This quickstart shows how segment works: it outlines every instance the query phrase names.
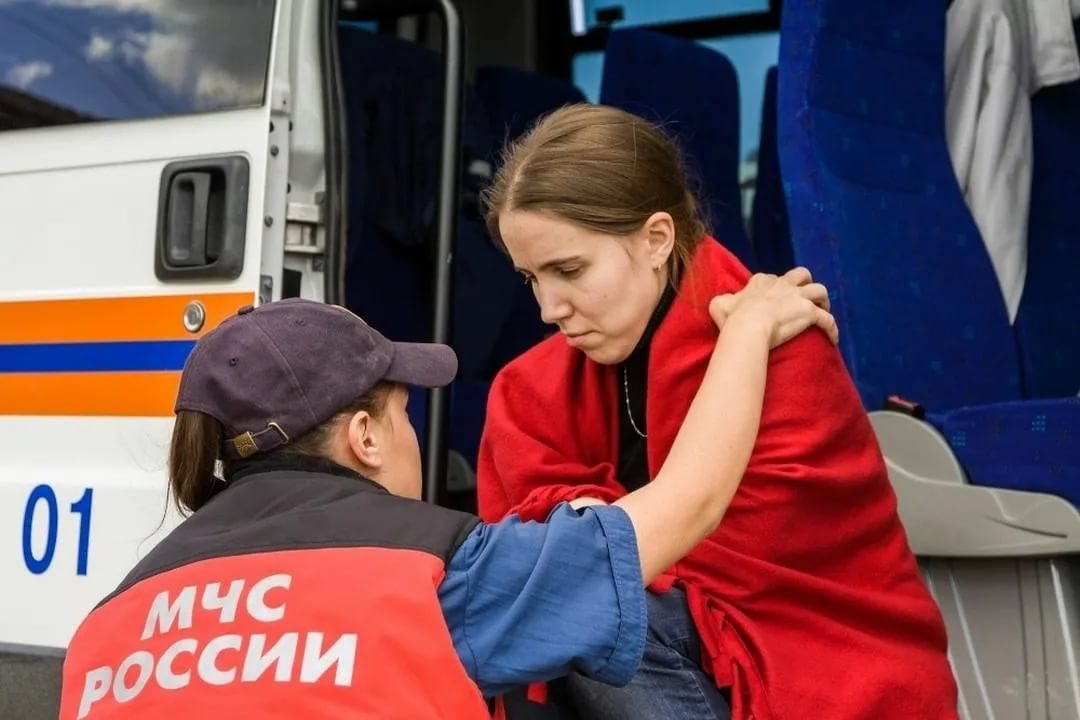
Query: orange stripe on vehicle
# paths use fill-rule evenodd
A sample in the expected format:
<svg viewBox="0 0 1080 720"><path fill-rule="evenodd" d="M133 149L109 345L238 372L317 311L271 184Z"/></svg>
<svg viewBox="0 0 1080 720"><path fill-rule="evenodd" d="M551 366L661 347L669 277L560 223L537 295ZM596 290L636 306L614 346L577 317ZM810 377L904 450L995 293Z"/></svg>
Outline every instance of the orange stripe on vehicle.
<svg viewBox="0 0 1080 720"><path fill-rule="evenodd" d="M10 344L23 343L94 342L137 340L188 340L195 339L214 327L241 307L255 302L253 293L202 294L53 300L0 302L0 343ZM198 333L190 333L183 327L184 310L192 300L201 302L206 310L206 322Z"/></svg>
<svg viewBox="0 0 1080 720"><path fill-rule="evenodd" d="M80 373L22 373L0 374L0 415L91 416L172 416L180 377L180 372Z"/></svg>

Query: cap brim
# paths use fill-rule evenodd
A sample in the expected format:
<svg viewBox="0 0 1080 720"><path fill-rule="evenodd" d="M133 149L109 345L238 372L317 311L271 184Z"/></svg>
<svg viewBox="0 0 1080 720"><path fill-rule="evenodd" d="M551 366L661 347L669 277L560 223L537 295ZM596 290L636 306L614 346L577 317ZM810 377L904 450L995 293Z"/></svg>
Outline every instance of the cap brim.
<svg viewBox="0 0 1080 720"><path fill-rule="evenodd" d="M448 345L429 343L410 343L394 342L394 356L385 376L386 381L408 385L429 388L443 387L450 384L457 374L458 364L456 353Z"/></svg>

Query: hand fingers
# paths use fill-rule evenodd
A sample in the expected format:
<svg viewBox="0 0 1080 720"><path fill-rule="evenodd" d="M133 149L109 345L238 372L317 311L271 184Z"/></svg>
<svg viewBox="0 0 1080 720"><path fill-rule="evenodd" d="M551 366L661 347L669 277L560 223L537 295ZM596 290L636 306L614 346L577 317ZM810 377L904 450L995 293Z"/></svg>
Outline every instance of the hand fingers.
<svg viewBox="0 0 1080 720"><path fill-rule="evenodd" d="M819 307L827 311L831 310L831 305L827 288L822 283L810 283L799 288L799 293L805 298L809 300Z"/></svg>
<svg viewBox="0 0 1080 720"><path fill-rule="evenodd" d="M751 277L747 284L741 292L752 291L760 291L774 286L777 280L777 276L767 273L754 273Z"/></svg>
<svg viewBox="0 0 1080 720"><path fill-rule="evenodd" d="M783 279L788 282L797 286L803 286L812 283L812 276L809 270L804 267L800 266L792 269L783 275Z"/></svg>
<svg viewBox="0 0 1080 720"><path fill-rule="evenodd" d="M809 328L816 326L825 333L833 344L837 344L839 340L839 330L835 318L827 310L812 304L799 302L797 314L789 315L787 320L779 325L772 346L774 348L791 340ZM787 312L791 312L795 306L791 306Z"/></svg>
<svg viewBox="0 0 1080 720"><path fill-rule="evenodd" d="M839 330L835 319L832 314L818 306L815 310L815 324L827 334L833 344L838 344L839 340Z"/></svg>

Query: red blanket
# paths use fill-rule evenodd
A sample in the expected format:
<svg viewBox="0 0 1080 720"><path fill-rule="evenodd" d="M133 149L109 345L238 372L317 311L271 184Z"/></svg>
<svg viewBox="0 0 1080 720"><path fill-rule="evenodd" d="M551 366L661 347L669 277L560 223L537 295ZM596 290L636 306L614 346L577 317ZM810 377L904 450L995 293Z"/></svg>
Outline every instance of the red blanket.
<svg viewBox="0 0 1080 720"><path fill-rule="evenodd" d="M922 582L896 512L896 502L876 440L841 357L822 332L811 330L776 350L770 357L761 430L743 482L720 528L653 586L659 592L677 582L684 586L705 648L706 668L720 686L731 688L734 720L933 720L957 718L957 693L946 655L946 637L940 614ZM492 386L478 469L480 515L492 522L514 512L525 519L543 520L557 503L585 495L613 501L626 493L616 478L619 398L614 367L595 364L554 336L505 367ZM739 290L750 276L732 255L708 237L651 345L647 401L648 461L651 476L659 470L704 374L717 334L705 308L712 295Z"/></svg>

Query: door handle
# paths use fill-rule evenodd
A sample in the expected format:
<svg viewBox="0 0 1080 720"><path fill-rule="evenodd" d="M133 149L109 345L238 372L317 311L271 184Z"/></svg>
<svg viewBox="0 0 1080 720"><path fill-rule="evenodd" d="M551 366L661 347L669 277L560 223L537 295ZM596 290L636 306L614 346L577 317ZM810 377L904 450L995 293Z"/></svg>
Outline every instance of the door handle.
<svg viewBox="0 0 1080 720"><path fill-rule="evenodd" d="M243 269L249 183L248 160L240 155L170 163L164 168L161 180L155 258L155 274L160 280L210 278L236 279Z"/></svg>
<svg viewBox="0 0 1080 720"><path fill-rule="evenodd" d="M169 264L178 267L200 267L208 265L211 260L208 256L207 235L211 181L210 173L203 171L190 171L177 174L172 180L167 203L168 211L168 230L165 240L165 250Z"/></svg>

